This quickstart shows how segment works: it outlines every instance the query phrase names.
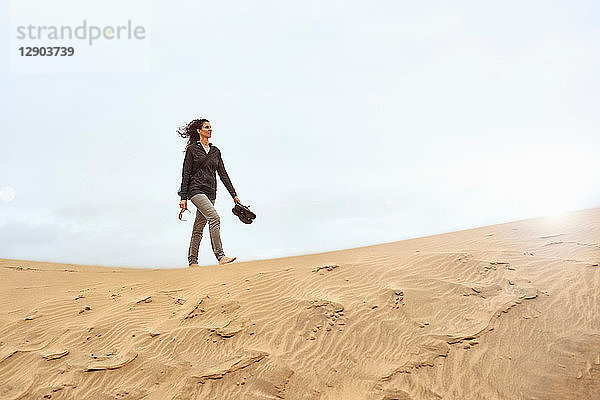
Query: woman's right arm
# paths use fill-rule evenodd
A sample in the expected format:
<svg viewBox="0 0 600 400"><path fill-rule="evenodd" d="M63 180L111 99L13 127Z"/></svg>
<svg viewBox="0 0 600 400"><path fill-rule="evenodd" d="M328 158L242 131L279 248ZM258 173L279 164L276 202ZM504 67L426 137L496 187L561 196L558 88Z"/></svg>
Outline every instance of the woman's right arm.
<svg viewBox="0 0 600 400"><path fill-rule="evenodd" d="M188 146L183 163L182 178L180 193L181 201L187 200L187 195L189 186L189 182L192 174L192 169L193 159L191 150Z"/></svg>

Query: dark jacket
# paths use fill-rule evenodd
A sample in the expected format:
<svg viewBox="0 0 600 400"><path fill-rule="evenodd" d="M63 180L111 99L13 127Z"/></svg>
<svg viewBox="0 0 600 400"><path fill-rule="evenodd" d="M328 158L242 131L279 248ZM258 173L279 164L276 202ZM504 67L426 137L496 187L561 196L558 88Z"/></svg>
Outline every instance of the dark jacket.
<svg viewBox="0 0 600 400"><path fill-rule="evenodd" d="M182 181L179 193L182 200L191 199L195 194L204 193L211 201L216 199L217 184L215 171L217 171L221 180L229 192L232 198L236 196L236 192L225 169L220 150L209 142L210 149L208 155L198 140L187 148L183 164ZM200 171L199 164L203 164L205 157L209 157Z"/></svg>

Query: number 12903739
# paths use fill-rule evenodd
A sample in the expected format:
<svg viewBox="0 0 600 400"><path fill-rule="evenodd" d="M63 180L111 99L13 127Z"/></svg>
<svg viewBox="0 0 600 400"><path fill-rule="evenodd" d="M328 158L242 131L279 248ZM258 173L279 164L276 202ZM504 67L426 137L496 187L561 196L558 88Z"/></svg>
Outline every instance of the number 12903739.
<svg viewBox="0 0 600 400"><path fill-rule="evenodd" d="M21 56L28 56L26 57L35 56L73 56L75 51L73 47L51 47L20 47L19 50Z"/></svg>

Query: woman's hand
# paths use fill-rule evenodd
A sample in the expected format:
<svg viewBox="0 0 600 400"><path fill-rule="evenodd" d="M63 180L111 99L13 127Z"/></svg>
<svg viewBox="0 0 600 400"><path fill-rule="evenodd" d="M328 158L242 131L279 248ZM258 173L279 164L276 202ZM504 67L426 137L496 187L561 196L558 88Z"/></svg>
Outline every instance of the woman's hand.
<svg viewBox="0 0 600 400"><path fill-rule="evenodd" d="M181 200L180 203L180 207L181 209L178 218L183 221L187 221L184 219L183 218L183 214L186 209L189 213L191 211L187 210L187 200Z"/></svg>
<svg viewBox="0 0 600 400"><path fill-rule="evenodd" d="M239 198L237 197L239 196L235 196L233 199L235 204L240 203L241 205L241 202Z"/></svg>

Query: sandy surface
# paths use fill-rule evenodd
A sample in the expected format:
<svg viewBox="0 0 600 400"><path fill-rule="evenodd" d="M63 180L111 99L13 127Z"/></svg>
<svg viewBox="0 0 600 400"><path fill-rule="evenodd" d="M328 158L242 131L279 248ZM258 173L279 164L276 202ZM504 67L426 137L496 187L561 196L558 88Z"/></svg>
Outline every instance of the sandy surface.
<svg viewBox="0 0 600 400"><path fill-rule="evenodd" d="M0 259L0 399L388 399L600 399L600 208L574 212L565 216L534 219L373 246L297 257L172 270L143 270L72 265Z"/></svg>

